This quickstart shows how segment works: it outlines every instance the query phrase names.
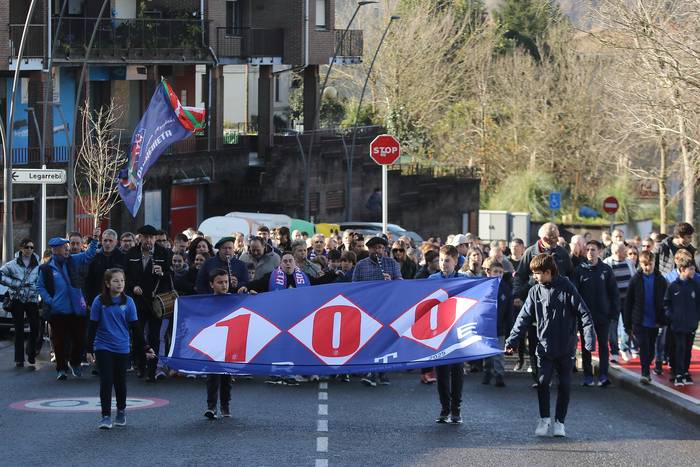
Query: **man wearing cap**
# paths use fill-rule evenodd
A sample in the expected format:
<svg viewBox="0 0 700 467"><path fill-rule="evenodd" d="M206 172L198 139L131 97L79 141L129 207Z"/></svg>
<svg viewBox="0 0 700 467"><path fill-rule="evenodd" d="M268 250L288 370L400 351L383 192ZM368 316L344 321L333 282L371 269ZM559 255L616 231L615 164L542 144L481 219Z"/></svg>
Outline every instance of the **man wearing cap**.
<svg viewBox="0 0 700 467"><path fill-rule="evenodd" d="M87 305L81 288L85 278L80 276L81 269L86 268L97 252L98 241L101 231L99 227L94 230L88 249L84 252L70 255L69 240L65 238L55 237L49 240L48 244L52 252L52 258L39 268L38 290L42 298L44 313L51 325L58 381L67 379L68 359L73 376L81 377L81 355L84 349L86 333L86 315ZM68 345L70 349L70 356L67 355Z"/></svg>
<svg viewBox="0 0 700 467"><path fill-rule="evenodd" d="M236 238L228 236L221 238L214 247L218 250L215 256L205 261L198 271L195 289L198 294L209 294L213 293L209 281L209 274L216 269L222 269L228 272L229 280L229 291L233 292L248 282L248 271L245 263L234 256L234 245Z"/></svg>
<svg viewBox="0 0 700 467"><path fill-rule="evenodd" d="M171 251L163 246L156 244L155 240L158 230L149 225L145 225L137 230L141 242L128 251L125 258L126 284L125 292L133 298L137 308L138 317L142 328L146 334L146 342L158 356L159 352L161 320L153 314L152 302L154 295L172 290L171 269ZM148 361L144 352L140 352L135 355L137 367L137 377L143 377L148 369L147 382L154 382L157 363L156 359Z"/></svg>
<svg viewBox="0 0 700 467"><path fill-rule="evenodd" d="M369 253L368 257L358 261L353 273L352 282L365 281L392 280L402 280L399 264L392 258L385 256L385 251L388 245L388 241L384 238L380 236L369 239L366 243ZM362 383L371 387L376 387L377 384L384 385L388 385L389 381L385 373L369 373L366 377L362 378Z"/></svg>
<svg viewBox="0 0 700 467"><path fill-rule="evenodd" d="M464 264L466 260L467 253L469 248L470 240L467 236L462 234L459 234L454 236L452 240L451 245L457 248L459 254L457 263L456 270L460 270Z"/></svg>

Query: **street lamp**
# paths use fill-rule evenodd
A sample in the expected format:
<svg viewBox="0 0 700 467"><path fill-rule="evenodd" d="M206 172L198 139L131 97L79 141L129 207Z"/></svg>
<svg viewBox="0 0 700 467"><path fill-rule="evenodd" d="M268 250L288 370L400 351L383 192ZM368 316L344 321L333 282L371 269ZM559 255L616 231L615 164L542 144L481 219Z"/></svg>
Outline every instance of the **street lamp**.
<svg viewBox="0 0 700 467"><path fill-rule="evenodd" d="M36 0L32 0L30 4L21 39L17 59L13 82L8 120L9 124L8 129L7 141L3 140L4 197L3 202L3 225L4 229L2 253L2 258L4 263L11 260L14 254L13 249L14 236L13 233L13 221L12 217L13 211L12 172L12 149L14 129L14 122L15 100L17 87L24 51L29 24L31 21L36 4Z"/></svg>
<svg viewBox="0 0 700 467"><path fill-rule="evenodd" d="M340 40L336 45L333 56L330 62L320 89L313 116L314 122L313 128L316 129L320 121L320 108L328 80L334 64L349 30L361 8L366 5L379 3L376 1L359 1L355 10L341 36ZM316 133L312 132L306 157L303 156L303 149L301 146L303 161L305 165L305 172L309 174L312 150ZM309 192L309 181L306 175L304 191L304 216L307 221L309 218L309 208L308 204Z"/></svg>
<svg viewBox="0 0 700 467"><path fill-rule="evenodd" d="M392 15L385 29L372 59L362 90L356 111L355 120L353 127L353 134L351 146L349 154L348 162L347 185L346 189L347 195L346 221L352 221L352 197L351 193L352 183L352 170L358 123L362 104L367 85L374 65L379 52L385 39L390 27L394 21L400 20L400 16Z"/></svg>

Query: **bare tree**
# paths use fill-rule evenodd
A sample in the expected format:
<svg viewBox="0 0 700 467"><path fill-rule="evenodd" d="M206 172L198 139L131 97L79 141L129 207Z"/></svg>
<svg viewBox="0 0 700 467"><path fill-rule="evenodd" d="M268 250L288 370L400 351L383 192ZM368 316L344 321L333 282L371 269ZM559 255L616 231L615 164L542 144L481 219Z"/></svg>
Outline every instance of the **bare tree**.
<svg viewBox="0 0 700 467"><path fill-rule="evenodd" d="M80 109L81 117L82 142L76 158L75 173L75 186L82 208L93 220L93 227L97 227L101 221L119 201L117 184L119 171L127 161L126 153L120 151L121 133L117 134L116 124L120 120L122 111L113 102L92 112L88 102Z"/></svg>

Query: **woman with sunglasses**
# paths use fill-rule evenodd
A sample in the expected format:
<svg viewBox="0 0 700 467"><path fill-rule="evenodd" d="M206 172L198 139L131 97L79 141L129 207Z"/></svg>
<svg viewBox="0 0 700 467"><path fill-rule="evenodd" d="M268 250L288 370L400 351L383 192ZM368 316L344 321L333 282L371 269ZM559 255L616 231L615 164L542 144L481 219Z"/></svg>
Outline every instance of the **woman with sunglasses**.
<svg viewBox="0 0 700 467"><path fill-rule="evenodd" d="M10 310L12 314L15 331L15 362L16 368L24 368L24 338L25 314L30 328L30 335L26 345L26 352L28 364L31 369L35 368L36 347L39 329L39 313L38 302L39 296L37 287L39 258L34 252L34 243L31 239L25 238L20 241L20 249L15 258L0 268L0 282L10 288Z"/></svg>

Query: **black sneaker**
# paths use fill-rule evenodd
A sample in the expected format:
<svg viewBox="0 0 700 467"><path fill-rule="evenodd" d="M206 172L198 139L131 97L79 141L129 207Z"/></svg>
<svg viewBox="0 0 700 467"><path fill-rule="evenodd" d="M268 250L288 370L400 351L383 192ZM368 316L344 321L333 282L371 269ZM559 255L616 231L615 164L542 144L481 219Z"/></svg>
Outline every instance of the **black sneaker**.
<svg viewBox="0 0 700 467"><path fill-rule="evenodd" d="M221 414L223 418L230 418L231 416L230 407L227 405L221 407Z"/></svg>
<svg viewBox="0 0 700 467"><path fill-rule="evenodd" d="M381 373L379 374L378 383L380 385L386 386L390 385L390 382L388 378L385 374Z"/></svg>
<svg viewBox="0 0 700 467"><path fill-rule="evenodd" d="M683 377L684 386L685 385L693 385L694 383L694 382L690 374L688 373L686 373Z"/></svg>
<svg viewBox="0 0 700 467"><path fill-rule="evenodd" d="M377 382L375 376L372 374L368 374L368 375L362 378L361 381L364 385L371 387L375 387L377 386Z"/></svg>
<svg viewBox="0 0 700 467"><path fill-rule="evenodd" d="M655 364L655 366L653 371L656 375L660 375L659 376L663 374L663 365L661 361L657 361Z"/></svg>
<svg viewBox="0 0 700 467"><path fill-rule="evenodd" d="M683 386L684 386L684 380L683 376L679 375L677 375L674 379L674 386L678 387Z"/></svg>
<svg viewBox="0 0 700 467"><path fill-rule="evenodd" d="M495 381L494 386L497 387L505 387L505 383L503 377L499 375L498 375L495 377Z"/></svg>
<svg viewBox="0 0 700 467"><path fill-rule="evenodd" d="M294 377L287 377L283 379L283 384L287 386L299 386L300 384L300 382Z"/></svg>
<svg viewBox="0 0 700 467"><path fill-rule="evenodd" d="M208 408L204 413L204 415L207 419L214 420L216 417L216 413L215 408Z"/></svg>
<svg viewBox="0 0 700 467"><path fill-rule="evenodd" d="M461 424L463 423L462 418L459 412L455 413L453 413L450 417L450 418L449 422L452 424Z"/></svg>
<svg viewBox="0 0 700 467"><path fill-rule="evenodd" d="M340 375L339 378L340 381L345 383L350 382L350 375L348 374L343 374L345 375Z"/></svg>
<svg viewBox="0 0 700 467"><path fill-rule="evenodd" d="M449 411L445 410L441 411L438 417L435 421L437 423L441 424L445 424L449 422L450 415Z"/></svg>
<svg viewBox="0 0 700 467"><path fill-rule="evenodd" d="M16 362L15 367L16 368L22 368L24 367L24 363L22 362Z"/></svg>
<svg viewBox="0 0 700 467"><path fill-rule="evenodd" d="M267 384L276 385L281 385L284 383L282 379L278 376L272 376L265 380L266 385Z"/></svg>

